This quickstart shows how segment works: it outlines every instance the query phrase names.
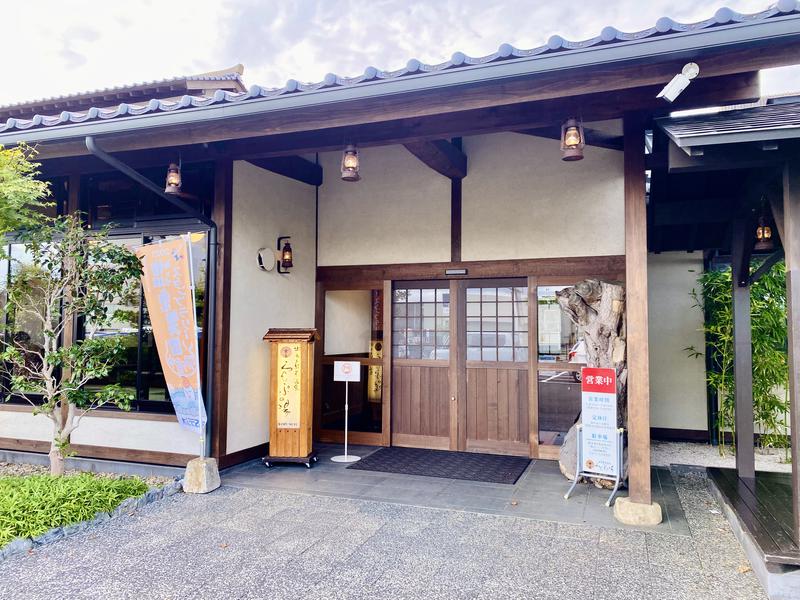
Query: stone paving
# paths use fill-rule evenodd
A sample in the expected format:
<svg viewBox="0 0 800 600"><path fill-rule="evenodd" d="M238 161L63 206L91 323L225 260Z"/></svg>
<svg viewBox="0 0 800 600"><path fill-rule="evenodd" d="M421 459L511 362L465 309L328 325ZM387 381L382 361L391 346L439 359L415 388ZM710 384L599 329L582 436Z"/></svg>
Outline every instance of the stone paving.
<svg viewBox="0 0 800 600"><path fill-rule="evenodd" d="M340 598L411 599L508 598L683 599L708 598L757 600L765 597L700 473L681 471L673 474L691 535L611 528L484 513L226 485L208 496L176 495L88 532L0 563L0 599L104 598Z"/></svg>

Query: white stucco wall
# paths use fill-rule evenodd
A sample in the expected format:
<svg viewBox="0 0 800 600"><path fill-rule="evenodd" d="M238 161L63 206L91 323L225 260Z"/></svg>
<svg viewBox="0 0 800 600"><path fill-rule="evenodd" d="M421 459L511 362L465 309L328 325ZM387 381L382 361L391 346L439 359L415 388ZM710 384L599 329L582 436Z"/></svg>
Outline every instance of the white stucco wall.
<svg viewBox="0 0 800 600"><path fill-rule="evenodd" d="M242 161L235 161L233 176L230 346L229 365L227 453L262 444L268 440L268 394L269 368L268 345L261 338L271 327L313 327L315 294L315 191L313 187L269 172ZM294 267L288 275L261 271L255 262L259 247L273 248L279 235L291 235Z"/></svg>
<svg viewBox="0 0 800 600"><path fill-rule="evenodd" d="M704 351L704 336L700 329L703 324L702 312L694 306L690 293L697 283L697 277L703 272L703 258L701 253L676 253L650 254L648 262L648 273L651 427L702 430L707 430L707 406L705 382L705 364L703 358L690 358L684 348L692 346Z"/></svg>
<svg viewBox="0 0 800 600"><path fill-rule="evenodd" d="M179 427L176 421L151 420L144 418L111 418L96 416L100 413L94 413L83 419L72 435L71 440L74 444L186 454L198 454L200 449L198 436ZM51 421L43 415L34 416L29 412L21 412L0 408L0 438L49 441L52 431Z"/></svg>
<svg viewBox="0 0 800 600"><path fill-rule="evenodd" d="M319 266L450 261L450 180L428 168L401 145L360 149L362 180L356 183L342 181L339 177L341 152L321 153L320 160L324 170L324 182L319 191Z"/></svg>
<svg viewBox="0 0 800 600"><path fill-rule="evenodd" d="M464 261L481 260L613 255L624 254L623 152L587 146L584 161L562 162L558 141L514 133L503 133L463 138L463 148L468 157L468 174L462 185L462 257Z"/></svg>

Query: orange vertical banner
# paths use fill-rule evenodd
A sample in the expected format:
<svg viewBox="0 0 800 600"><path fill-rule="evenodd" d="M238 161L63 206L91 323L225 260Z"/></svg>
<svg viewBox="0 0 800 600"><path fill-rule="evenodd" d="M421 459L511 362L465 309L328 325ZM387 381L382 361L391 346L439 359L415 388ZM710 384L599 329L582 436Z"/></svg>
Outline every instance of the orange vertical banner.
<svg viewBox="0 0 800 600"><path fill-rule="evenodd" d="M189 242L182 236L172 240L141 246L136 252L143 266L142 284L153 333L167 387L180 425L204 435L206 418L200 383L199 354Z"/></svg>

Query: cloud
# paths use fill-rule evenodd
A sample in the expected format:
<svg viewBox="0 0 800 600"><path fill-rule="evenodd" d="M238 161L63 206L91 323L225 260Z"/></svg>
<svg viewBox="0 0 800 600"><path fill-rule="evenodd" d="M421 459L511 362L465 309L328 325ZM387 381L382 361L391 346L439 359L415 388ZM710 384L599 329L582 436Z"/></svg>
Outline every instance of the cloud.
<svg viewBox="0 0 800 600"><path fill-rule="evenodd" d="M361 74L367 65L389 70L403 67L411 57L433 64L447 59L457 50L473 56L487 55L505 41L523 49L538 46L554 33L575 41L592 37L608 24L629 32L651 27L664 14L686 23L707 18L725 4L740 12L756 12L767 7L766 0L614 0L587 0L581 3L545 2L538 0L368 0L227 0L216 2L141 0L132 11L128 3L108 2L98 11L95 0L69 0L70 10L63 10L63 0L36 0L23 10L4 15L4 47L24 49L24 59L16 52L0 52L0 72L16 85L0 87L0 104L212 70L244 63L246 83L280 87L290 78L305 81L320 81L328 71L348 76ZM764 77L770 85L800 85L798 78Z"/></svg>

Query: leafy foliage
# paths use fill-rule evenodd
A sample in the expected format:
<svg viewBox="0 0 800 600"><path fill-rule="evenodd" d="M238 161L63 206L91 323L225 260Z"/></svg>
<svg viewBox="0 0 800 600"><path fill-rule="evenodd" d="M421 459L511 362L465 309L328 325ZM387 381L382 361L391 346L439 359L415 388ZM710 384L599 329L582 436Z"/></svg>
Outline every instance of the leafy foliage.
<svg viewBox="0 0 800 600"><path fill-rule="evenodd" d="M0 477L0 548L17 537L35 537L55 527L65 526L93 518L97 512L114 510L125 498L143 495L147 490L147 486L142 480L135 478L125 478L115 479L84 474L56 477L48 475Z"/></svg>
<svg viewBox="0 0 800 600"><path fill-rule="evenodd" d="M786 290L785 264L781 261L751 286L751 318L752 330L754 419L761 432L760 442L763 447L786 447L785 416L788 410L788 397L785 391L788 386ZM711 356L712 369L707 371L708 384L716 391L719 403L718 436L721 452L725 447L725 431L735 432L735 400L732 299L732 277L730 268L702 273L698 280L701 290L692 292L697 307L704 311L705 319L704 330L708 346L712 349ZM702 352L691 346L687 351L693 356L703 356Z"/></svg>
<svg viewBox="0 0 800 600"><path fill-rule="evenodd" d="M4 234L22 229L30 228L42 222L46 208L53 205L47 201L49 194L48 183L37 179L39 165L32 160L36 154L35 149L23 145L12 148L4 148L0 145L0 234Z"/></svg>
<svg viewBox="0 0 800 600"><path fill-rule="evenodd" d="M115 319L114 305L137 285L141 272L141 262L130 250L108 239L108 230L90 232L83 227L79 217L71 214L17 233L17 241L26 246L26 264L13 263L6 307L7 317L6 344L0 356L10 386L6 392L24 396L34 407L35 412L47 415L54 423L53 447L60 449L62 458L67 451L69 435L87 411L109 404L128 410L133 396L116 384L89 391L85 387L90 381L106 377L114 367L123 361L125 350L122 336L95 337L96 331ZM63 346L60 341L68 324L73 323L79 316L85 319L87 333L84 339ZM23 319L39 324L43 341L41 346L30 343L29 336L15 332L14 321Z"/></svg>

